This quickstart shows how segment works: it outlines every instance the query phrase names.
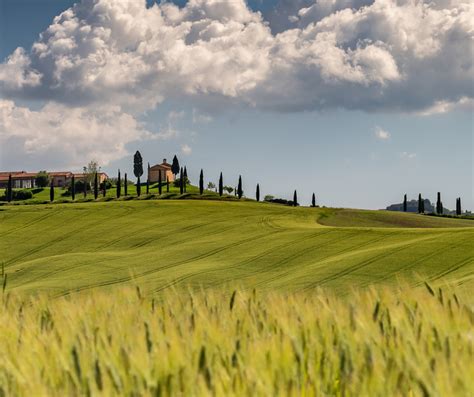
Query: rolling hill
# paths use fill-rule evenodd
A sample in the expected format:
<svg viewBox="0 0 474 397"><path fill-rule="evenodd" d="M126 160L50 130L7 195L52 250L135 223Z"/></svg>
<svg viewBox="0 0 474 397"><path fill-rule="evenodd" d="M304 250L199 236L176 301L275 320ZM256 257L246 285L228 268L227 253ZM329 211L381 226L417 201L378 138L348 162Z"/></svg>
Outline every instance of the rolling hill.
<svg viewBox="0 0 474 397"><path fill-rule="evenodd" d="M4 270L8 275L8 289L28 292L45 291L57 297L71 291L128 283L132 280L152 292L159 292L173 286L219 286L235 282L245 287L305 291L320 287L327 287L339 292L376 283L390 283L401 277L415 284L426 278L433 284L450 282L470 288L474 280L474 222L467 220L446 219L391 212L316 208L294 208L262 203L185 200L138 200L83 203L0 207L0 246Z"/></svg>

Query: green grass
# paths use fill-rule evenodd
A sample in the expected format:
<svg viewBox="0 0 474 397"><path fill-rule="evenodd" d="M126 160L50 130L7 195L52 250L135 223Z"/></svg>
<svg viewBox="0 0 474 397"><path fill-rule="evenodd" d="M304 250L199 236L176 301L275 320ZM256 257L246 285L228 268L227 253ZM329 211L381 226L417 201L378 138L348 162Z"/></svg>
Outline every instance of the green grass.
<svg viewBox="0 0 474 397"><path fill-rule="evenodd" d="M142 200L65 204L0 206L0 247L3 265L8 276L7 290L31 292L44 291L55 296L62 295L70 291L125 284L134 279L149 292L160 292L172 286L192 286L215 287L236 281L246 288L300 291L310 291L317 287L329 288L343 294L351 288L365 287L375 283L393 283L398 278L408 279L415 285L426 279L433 283L452 283L469 290L474 284L474 230L472 221L467 221L374 211L296 208L261 203L185 200ZM322 226L319 221L337 226Z"/></svg>

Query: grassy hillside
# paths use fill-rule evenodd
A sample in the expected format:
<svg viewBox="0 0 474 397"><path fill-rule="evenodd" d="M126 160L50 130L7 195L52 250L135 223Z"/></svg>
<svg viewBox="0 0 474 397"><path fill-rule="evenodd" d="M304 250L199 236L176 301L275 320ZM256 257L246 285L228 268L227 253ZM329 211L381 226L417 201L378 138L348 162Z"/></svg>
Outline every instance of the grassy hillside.
<svg viewBox="0 0 474 397"><path fill-rule="evenodd" d="M215 286L236 282L246 287L309 291L319 286L346 292L348 288L366 286L372 283L392 282L398 277L409 278L414 285L420 280L415 273L434 283L454 282L466 288L474 286L474 231L473 222L384 212L348 211L328 209L295 208L259 203L241 202L158 200L139 200L90 203L0 207L0 247L3 265L8 276L7 290L26 291L47 291L55 296L73 290L126 283L133 279L149 291L158 292L172 286L192 285ZM336 226L323 226L318 221Z"/></svg>

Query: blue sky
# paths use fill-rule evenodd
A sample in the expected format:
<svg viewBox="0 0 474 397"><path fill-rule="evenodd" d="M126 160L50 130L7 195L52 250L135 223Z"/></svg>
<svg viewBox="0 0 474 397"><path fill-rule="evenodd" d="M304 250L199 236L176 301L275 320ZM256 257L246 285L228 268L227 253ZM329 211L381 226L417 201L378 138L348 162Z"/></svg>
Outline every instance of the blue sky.
<svg viewBox="0 0 474 397"><path fill-rule="evenodd" d="M104 162L103 170L114 176L118 168L131 174L133 152L140 149L145 160L153 164L177 154L183 164L187 165L191 179L195 181L201 168L205 169L206 181L217 181L219 172L223 171L226 184L236 185L239 173L243 177L245 194L253 196L256 183L261 183L262 193L289 198L297 188L301 203L308 204L313 191L320 205L366 208L382 208L401 199L404 193L415 199L419 192L433 200L437 191L442 191L444 205L454 209L456 197L461 196L465 208L474 210L473 169L473 122L472 109L456 105L456 98L472 98L472 79L467 81L468 91L462 91L462 80L456 73L432 95L441 95L437 102L430 103L420 90L411 92L407 87L391 89L392 72L384 70L386 81L371 93L371 82L354 87L354 83L335 89L334 84L314 86L315 96L297 84L295 91L288 90L294 97L280 100L277 90L270 95L262 90L240 99L240 94L214 98L206 92L184 96L180 90L166 92L158 102L142 103L131 111L120 102L120 106L139 124L133 128L146 130L148 138L134 139L127 137L122 153ZM18 47L23 47L27 54L40 33L48 28L55 16L72 5L75 1L43 0L0 0L0 57L5 60ZM26 139L7 130L9 123L4 123L2 133L7 144L2 146L0 165L2 169L58 169L86 163L94 152L90 148L76 155L75 164L70 164L61 156L54 157L27 147ZM79 104L71 102L71 94L55 97L50 94L11 89L5 85L0 96L21 108L45 113L39 121L52 116L41 108L51 103L63 105L69 109L86 108L87 96ZM261 10L273 29L282 31L287 27L272 26L272 16L288 9L287 4L257 0L249 4L252 10ZM424 73L438 79L437 68ZM320 75L309 76L308 85L320 79ZM54 109L54 117L60 117L62 110ZM423 82L423 87L437 86L429 82ZM395 54L394 58L399 66L402 62ZM140 92L136 95L141 99L147 92ZM94 104L88 105L86 112L92 111ZM300 14L299 25L307 15ZM102 146L110 145L111 140L105 140ZM314 15L321 20L317 8ZM297 25L302 31L308 26ZM411 102L417 109L410 111ZM422 79L417 75L412 83ZM374 75L372 68L367 74ZM211 89L216 89L212 80Z"/></svg>

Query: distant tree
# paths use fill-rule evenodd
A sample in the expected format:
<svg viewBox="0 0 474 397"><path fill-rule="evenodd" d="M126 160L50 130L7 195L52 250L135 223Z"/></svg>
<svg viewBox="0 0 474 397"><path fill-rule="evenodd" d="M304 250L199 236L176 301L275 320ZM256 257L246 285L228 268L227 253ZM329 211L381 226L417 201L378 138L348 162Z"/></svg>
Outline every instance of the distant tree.
<svg viewBox="0 0 474 397"><path fill-rule="evenodd" d="M176 154L173 158L172 164L171 166L171 170L175 177L176 180L176 176L180 173L180 165L177 157Z"/></svg>
<svg viewBox="0 0 474 397"><path fill-rule="evenodd" d="M75 194L76 190L75 177L76 176L72 175L71 184L71 195L73 202L75 199Z"/></svg>
<svg viewBox="0 0 474 397"><path fill-rule="evenodd" d="M216 187L214 183L212 182L208 182L207 189L210 190L215 190Z"/></svg>
<svg viewBox="0 0 474 397"><path fill-rule="evenodd" d="M419 194L418 199L418 213L422 213L424 212L423 209L423 205L424 207L421 194Z"/></svg>
<svg viewBox="0 0 474 397"><path fill-rule="evenodd" d="M293 197L293 206L295 206L295 208L298 204L297 197L297 192L295 189Z"/></svg>
<svg viewBox="0 0 474 397"><path fill-rule="evenodd" d="M183 172L183 168L181 167L180 171L179 186L180 190L180 194L183 194L184 192L184 183Z"/></svg>
<svg viewBox="0 0 474 397"><path fill-rule="evenodd" d="M315 193L313 193L312 196L312 205L310 206L315 207L316 207L316 200Z"/></svg>
<svg viewBox="0 0 474 397"><path fill-rule="evenodd" d="M149 194L150 182L150 165L148 162L147 167L147 179L146 188L146 192L147 196Z"/></svg>
<svg viewBox="0 0 474 397"><path fill-rule="evenodd" d="M12 201L13 193L13 185L12 176L10 173L9 175L7 189L7 201L10 202Z"/></svg>
<svg viewBox="0 0 474 397"><path fill-rule="evenodd" d="M125 173L124 176L124 195L127 196L128 194L128 182L127 173Z"/></svg>
<svg viewBox="0 0 474 397"><path fill-rule="evenodd" d="M141 192L141 185L140 178L143 174L143 160L141 155L139 151L136 151L136 152L134 156L134 174L137 179L137 196L140 196Z"/></svg>
<svg viewBox="0 0 474 397"><path fill-rule="evenodd" d="M201 169L199 181L199 187L200 195L202 195L204 190L204 181L203 170Z"/></svg>
<svg viewBox="0 0 474 397"><path fill-rule="evenodd" d="M183 189L185 193L187 189L188 180L187 169L185 165L183 175Z"/></svg>
<svg viewBox="0 0 474 397"><path fill-rule="evenodd" d="M39 171L35 179L35 185L42 188L47 187L49 183L49 175L44 169L43 171Z"/></svg>
<svg viewBox="0 0 474 397"><path fill-rule="evenodd" d="M118 175L116 187L116 197L119 198L120 198L121 194L121 177L120 168L118 171Z"/></svg>
<svg viewBox="0 0 474 397"><path fill-rule="evenodd" d="M260 200L260 189L259 184L257 184L256 189L256 201L259 202Z"/></svg>
<svg viewBox="0 0 474 397"><path fill-rule="evenodd" d="M169 178L170 177L166 176L166 189L167 193L169 193L169 189L170 185L169 182Z"/></svg>
<svg viewBox="0 0 474 397"><path fill-rule="evenodd" d="M161 170L158 170L158 190L160 196L162 193L162 185Z"/></svg>
<svg viewBox="0 0 474 397"><path fill-rule="evenodd" d="M241 199L243 194L242 185L242 179L240 174L239 177L237 189L237 195L239 199Z"/></svg>
<svg viewBox="0 0 474 397"><path fill-rule="evenodd" d="M439 192L438 191L437 196L436 211L438 215L442 215L443 213L443 205L441 199L441 193Z"/></svg>
<svg viewBox="0 0 474 397"><path fill-rule="evenodd" d="M85 174L83 174L83 178L81 182L82 182L83 195L85 199L87 196L88 184L85 177Z"/></svg>
<svg viewBox="0 0 474 397"><path fill-rule="evenodd" d="M461 198L459 198L461 197L457 198L456 205L456 215L460 216L461 215L462 215Z"/></svg>
<svg viewBox="0 0 474 397"><path fill-rule="evenodd" d="M93 182L95 174L100 172L101 168L96 160L92 160L85 166L83 168L84 179L86 186L91 186Z"/></svg>
<svg viewBox="0 0 474 397"><path fill-rule="evenodd" d="M94 198L97 199L98 197L99 184L98 183L98 177L97 173L95 173L94 180Z"/></svg>
<svg viewBox="0 0 474 397"><path fill-rule="evenodd" d="M404 195L403 207L403 211L406 212L407 212L407 194Z"/></svg>
<svg viewBox="0 0 474 397"><path fill-rule="evenodd" d="M221 171L219 179L219 195L222 196L223 194L223 176Z"/></svg>
<svg viewBox="0 0 474 397"><path fill-rule="evenodd" d="M110 181L104 180L102 184L101 184L103 196L105 198L107 193L107 189L108 183Z"/></svg>
<svg viewBox="0 0 474 397"><path fill-rule="evenodd" d="M264 200L265 201L267 202L271 202L274 198L274 196L272 195L265 195Z"/></svg>
<svg viewBox="0 0 474 397"><path fill-rule="evenodd" d="M229 194L233 194L231 193L234 192L234 188L229 186L225 186L223 187L224 191L225 191Z"/></svg>
<svg viewBox="0 0 474 397"><path fill-rule="evenodd" d="M54 188L53 180L51 180L50 185L50 201L52 202L54 201L54 197L55 193Z"/></svg>

